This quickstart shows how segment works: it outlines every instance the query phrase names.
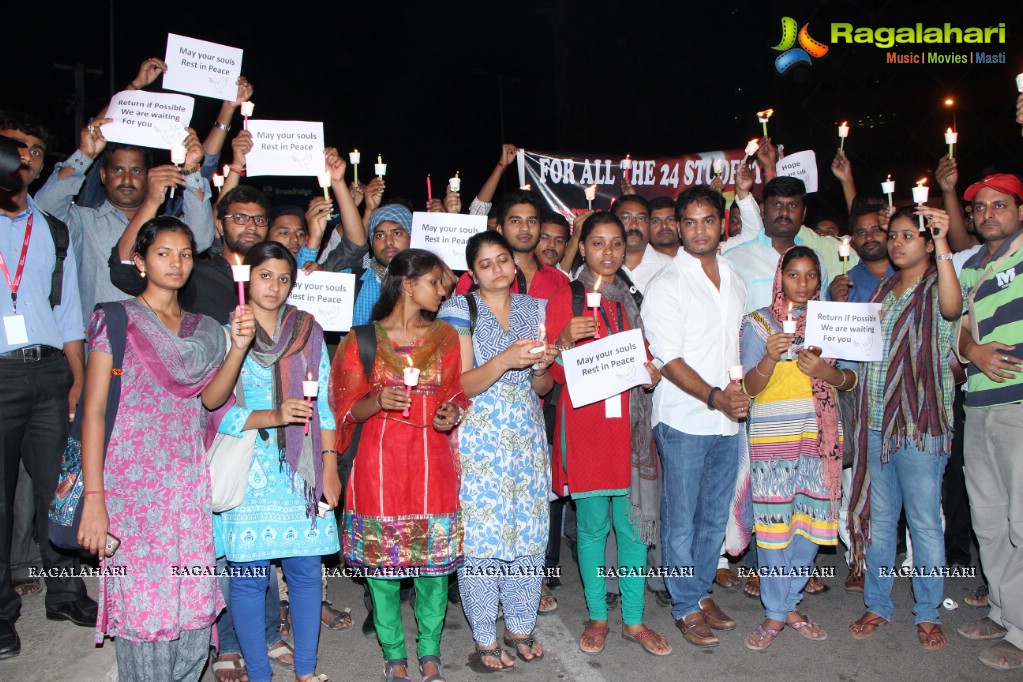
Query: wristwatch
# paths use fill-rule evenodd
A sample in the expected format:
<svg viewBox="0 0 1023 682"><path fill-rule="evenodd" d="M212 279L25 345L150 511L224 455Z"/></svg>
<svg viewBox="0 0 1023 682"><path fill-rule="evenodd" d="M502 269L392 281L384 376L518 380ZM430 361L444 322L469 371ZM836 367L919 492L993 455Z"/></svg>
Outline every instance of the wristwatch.
<svg viewBox="0 0 1023 682"><path fill-rule="evenodd" d="M713 411L717 409L714 404L714 399L721 389L717 387L712 387L708 395L707 402L707 408Z"/></svg>

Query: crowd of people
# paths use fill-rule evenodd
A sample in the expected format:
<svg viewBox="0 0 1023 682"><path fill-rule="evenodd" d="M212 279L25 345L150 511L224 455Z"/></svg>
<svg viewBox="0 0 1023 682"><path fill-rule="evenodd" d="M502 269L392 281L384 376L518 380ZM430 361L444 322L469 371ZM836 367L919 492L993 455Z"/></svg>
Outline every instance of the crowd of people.
<svg viewBox="0 0 1023 682"><path fill-rule="evenodd" d="M44 568L46 617L95 628L96 643L113 638L121 680L198 680L210 657L217 680L271 680L273 663L287 666L299 681L329 679L316 667L320 631L355 628L351 614L328 601L324 567L338 561L358 572L368 614L362 631L379 642L387 681L444 679L440 644L449 603L461 603L481 667L499 671L545 658L536 618L556 609L562 537L572 536L588 617L577 646L597 656L611 631L610 609L621 603L621 637L655 656L672 654L672 638L644 624L647 605L668 606L683 642L709 648L738 623L715 602L714 591L739 588L764 604L764 618L743 640L749 650L765 651L786 627L814 642L829 635L800 605L804 594L829 589L812 575L820 547L846 546L846 591L862 593L866 613L848 626L851 637L865 640L892 621L894 577L912 577L916 635L927 652L948 645L940 617L945 575L971 563L970 528L976 536L985 582L969 598L988 615L957 630L966 639L992 641L978 656L991 669L1023 669L1023 437L1022 339L1023 179L994 171L961 188L956 161L944 156L935 169L942 205L899 206L856 188L848 158L839 149L831 168L844 190L848 218L806 227L807 193L801 180L776 174L780 151L767 136L734 174L735 205L727 209L721 180L648 200L624 181L611 211L552 212L539 193L523 189L495 195L518 150L509 144L466 210L489 221L466 245L467 272L455 272L433 252L410 248L413 204L387 194L384 178L349 183L347 161L331 146L323 152L332 198L317 195L303 208L277 206L243 178L253 136L243 129L230 139L230 170L220 191L209 188L239 106L254 90L244 77L203 141L189 128L184 165L154 165L151 150L106 141L104 111L80 132L79 148L36 190L50 135L29 113L0 111L0 135L19 144L20 164L0 185L1 433L0 660L21 652L15 624L23 596L42 590L40 580L15 573L33 536ZM643 383L605 400L575 405L562 353L634 329L646 341ZM809 301L880 303L881 360L866 362L827 357L805 341ZM78 541L102 568L95 600L77 573L86 555L59 550L48 541L48 519L71 419L81 421L82 502ZM313 316L287 302L300 270L354 273L353 328L336 346ZM226 441L248 448L243 500L216 510L207 456ZM401 603L413 603L418 634L411 664L402 626ZM149 58L127 88L145 89L167 68ZM450 187L426 211L460 213L462 196ZM730 567L741 554L749 576L744 585ZM232 265L248 269L240 299Z"/></svg>

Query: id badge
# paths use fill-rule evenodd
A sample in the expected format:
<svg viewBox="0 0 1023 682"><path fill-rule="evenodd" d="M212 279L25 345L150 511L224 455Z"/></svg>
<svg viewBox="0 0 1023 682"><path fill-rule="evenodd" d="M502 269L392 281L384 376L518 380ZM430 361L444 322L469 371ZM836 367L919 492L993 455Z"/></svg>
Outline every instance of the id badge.
<svg viewBox="0 0 1023 682"><path fill-rule="evenodd" d="M12 314L3 317L3 321L6 341L7 345L11 346L27 344L28 338L24 315L18 314Z"/></svg>
<svg viewBox="0 0 1023 682"><path fill-rule="evenodd" d="M606 418L622 418L622 401L621 394L618 394L609 398L604 401Z"/></svg>

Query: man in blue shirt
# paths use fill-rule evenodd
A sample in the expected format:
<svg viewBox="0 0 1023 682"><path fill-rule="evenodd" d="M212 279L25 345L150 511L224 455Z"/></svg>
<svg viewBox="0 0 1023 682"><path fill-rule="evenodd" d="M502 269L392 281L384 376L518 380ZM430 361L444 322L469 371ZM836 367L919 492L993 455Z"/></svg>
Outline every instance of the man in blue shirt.
<svg viewBox="0 0 1023 682"><path fill-rule="evenodd" d="M77 556L61 552L48 542L48 508L58 481L70 413L76 406L84 375L84 325L81 312L74 250L69 248L64 264L60 303L51 307L51 285L57 257L47 218L28 193L28 186L41 174L47 134L38 122L23 114L0 112L0 135L22 142L21 165L10 175L12 190L0 189L0 315L3 321L0 355L0 466L4 472L16 472L21 460L32 479L35 507L35 527L45 570L70 576L80 568ZM0 487L0 607L0 660L20 654L21 643L14 625L22 602L10 583L10 545L14 504L14 482ZM97 604L87 594L81 577L46 577L46 615L49 620L69 620L80 626L95 627Z"/></svg>
<svg viewBox="0 0 1023 682"><path fill-rule="evenodd" d="M894 273L887 253L887 228L881 225L881 212L883 205L864 202L854 202L850 222L853 248L860 258L860 262L848 270L847 275L836 275L830 286L830 297L831 301L861 303L869 301L873 293L882 280Z"/></svg>

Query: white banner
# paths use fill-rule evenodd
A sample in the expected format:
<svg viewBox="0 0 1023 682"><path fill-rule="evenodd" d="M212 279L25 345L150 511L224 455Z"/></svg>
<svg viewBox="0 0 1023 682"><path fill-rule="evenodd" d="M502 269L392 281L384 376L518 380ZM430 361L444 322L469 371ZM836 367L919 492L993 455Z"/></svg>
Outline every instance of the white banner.
<svg viewBox="0 0 1023 682"><path fill-rule="evenodd" d="M650 383L650 377L644 365L647 359L641 330L634 329L609 336L566 351L561 352L566 378L566 384L574 406L579 407L600 401L619 394L636 386Z"/></svg>
<svg viewBox="0 0 1023 682"><path fill-rule="evenodd" d="M777 163L777 175L794 177L803 180L807 193L814 193L818 191L818 172L815 153L812 149L787 155Z"/></svg>
<svg viewBox="0 0 1023 682"><path fill-rule="evenodd" d="M237 96L237 80L241 74L243 50L227 46L170 33L168 34L166 56L167 71L163 75L163 88L223 100L235 100Z"/></svg>
<svg viewBox="0 0 1023 682"><path fill-rule="evenodd" d="M308 275L299 269L295 285L287 301L300 309L311 313L325 331L346 331L350 329L352 322L355 286L355 275L350 273L338 273L318 271Z"/></svg>
<svg viewBox="0 0 1023 682"><path fill-rule="evenodd" d="M440 257L454 271L468 270L465 254L465 244L473 235L486 230L486 216L430 212L414 212L413 217L410 246L431 251Z"/></svg>
<svg viewBox="0 0 1023 682"><path fill-rule="evenodd" d="M193 111L194 99L190 96L139 90L129 90L115 94L108 105L107 114L113 121L102 126L102 132L107 141L169 150L173 145L182 143L187 135L184 129L189 126Z"/></svg>
<svg viewBox="0 0 1023 682"><path fill-rule="evenodd" d="M881 303L853 303L809 301L807 311L805 345L821 347L822 357L856 361L880 361L883 354L883 340L880 321Z"/></svg>
<svg viewBox="0 0 1023 682"><path fill-rule="evenodd" d="M253 137L253 149L246 155L247 176L273 175L280 176L315 176L325 170L323 122L258 120L251 119L248 123L248 129Z"/></svg>

